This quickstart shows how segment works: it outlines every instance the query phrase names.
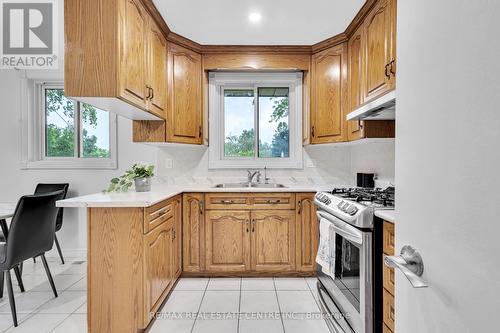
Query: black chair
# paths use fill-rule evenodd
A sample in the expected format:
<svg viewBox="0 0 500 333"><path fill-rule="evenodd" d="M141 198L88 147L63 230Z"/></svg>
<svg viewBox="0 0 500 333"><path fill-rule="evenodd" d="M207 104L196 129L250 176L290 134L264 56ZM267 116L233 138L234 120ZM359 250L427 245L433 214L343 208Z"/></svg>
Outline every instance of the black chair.
<svg viewBox="0 0 500 333"><path fill-rule="evenodd" d="M55 233L54 233L56 217L58 213L58 209L55 205L56 201L63 199L64 195L64 190L50 193L25 196L21 197L17 205L11 224L6 243L0 244L0 271L4 272L0 276L0 296L3 297L4 276L7 281L7 288L14 326L18 327L17 315L10 271L16 267L25 260L35 257L40 256L42 260L47 276L55 297L59 297L58 296L44 253L52 249L54 242Z"/></svg>
<svg viewBox="0 0 500 333"><path fill-rule="evenodd" d="M47 193L61 190L65 193L63 199L65 199L69 188L69 184L65 183L57 184L46 184L42 183L38 184L35 190L35 194ZM63 218L64 208L58 208L58 215L57 213L55 232L57 232L61 229L63 222ZM57 236L55 234L55 241L56 247L60 257L62 264L66 264L65 263L64 259Z"/></svg>

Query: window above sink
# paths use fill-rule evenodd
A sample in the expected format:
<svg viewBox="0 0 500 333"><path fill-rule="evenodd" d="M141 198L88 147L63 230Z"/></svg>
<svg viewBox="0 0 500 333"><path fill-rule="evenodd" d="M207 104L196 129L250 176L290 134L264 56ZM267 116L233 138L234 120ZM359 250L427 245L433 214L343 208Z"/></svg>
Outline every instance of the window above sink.
<svg viewBox="0 0 500 333"><path fill-rule="evenodd" d="M302 108L302 73L297 72L277 73L245 73L211 72L209 79L209 123L210 127L209 150L209 168L215 169L222 168L258 168L266 166L270 168L302 168L301 122Z"/></svg>

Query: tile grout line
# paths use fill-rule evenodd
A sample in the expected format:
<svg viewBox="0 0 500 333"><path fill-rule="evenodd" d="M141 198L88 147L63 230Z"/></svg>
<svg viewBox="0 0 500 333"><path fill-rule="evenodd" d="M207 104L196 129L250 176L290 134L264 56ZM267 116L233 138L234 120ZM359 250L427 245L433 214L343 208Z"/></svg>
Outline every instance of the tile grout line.
<svg viewBox="0 0 500 333"><path fill-rule="evenodd" d="M281 310L281 307L278 295L278 292L276 286L275 278L274 277L272 278L274 287L275 294L277 301L278 305L278 309L282 326L283 332L285 333L285 329L283 317Z"/></svg>
<svg viewBox="0 0 500 333"><path fill-rule="evenodd" d="M192 333L194 329L197 319L198 321L198 316L201 309L202 303L203 305L204 298L208 289L208 287L210 283L211 278L208 278L207 282L202 298L200 302L200 304L197 311L195 320L193 322L190 332Z"/></svg>

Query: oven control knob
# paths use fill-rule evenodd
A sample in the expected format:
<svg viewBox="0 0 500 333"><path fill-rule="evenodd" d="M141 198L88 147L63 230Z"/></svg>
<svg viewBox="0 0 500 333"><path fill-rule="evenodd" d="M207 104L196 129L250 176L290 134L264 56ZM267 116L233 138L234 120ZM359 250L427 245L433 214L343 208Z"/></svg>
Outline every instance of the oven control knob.
<svg viewBox="0 0 500 333"><path fill-rule="evenodd" d="M351 206L348 210L348 212L351 216L356 214L358 212L358 208L356 206L352 205Z"/></svg>

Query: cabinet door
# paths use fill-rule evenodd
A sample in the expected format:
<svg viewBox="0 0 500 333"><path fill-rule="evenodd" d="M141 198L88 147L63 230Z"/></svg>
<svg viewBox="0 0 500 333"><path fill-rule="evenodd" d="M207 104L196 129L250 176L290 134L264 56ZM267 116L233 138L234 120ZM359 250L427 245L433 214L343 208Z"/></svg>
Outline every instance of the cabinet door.
<svg viewBox="0 0 500 333"><path fill-rule="evenodd" d="M139 0L125 0L122 30L123 34L123 38L121 42L122 51L120 84L121 88L121 97L141 108L146 109L147 99L147 90L146 86L147 74L147 30L149 19L147 13Z"/></svg>
<svg viewBox="0 0 500 333"><path fill-rule="evenodd" d="M201 144L202 142L202 110L201 77L202 73L201 64L201 55L192 51L170 43L169 46L169 64L168 68L169 74L169 107L167 121L167 141L171 142Z"/></svg>
<svg viewBox="0 0 500 333"><path fill-rule="evenodd" d="M251 266L252 270L273 272L282 271L291 271L295 270L295 212L291 210L286 211L282 210L267 210L263 211L253 211L251 215L251 233L252 237L251 244Z"/></svg>
<svg viewBox="0 0 500 333"><path fill-rule="evenodd" d="M163 299L162 296L169 286L173 278L172 269L173 235L174 220L173 217L168 220L144 236L144 251L145 287L146 293L145 295L147 310L153 312L157 310Z"/></svg>
<svg viewBox="0 0 500 333"><path fill-rule="evenodd" d="M204 195L200 193L187 193L183 195L183 213L182 217L183 221L182 235L183 239L183 270L187 272L199 272L204 270L204 259L203 261L204 250Z"/></svg>
<svg viewBox="0 0 500 333"><path fill-rule="evenodd" d="M300 193L296 195L296 245L297 249L296 253L297 267L297 271L306 271L310 272L315 271L315 261L318 248L319 232L319 225L316 214L316 209L313 201L314 199L314 193Z"/></svg>
<svg viewBox="0 0 500 333"><path fill-rule="evenodd" d="M207 271L223 272L243 272L249 270L250 254L250 235L250 213L247 211L233 211L211 210L206 212L206 267Z"/></svg>
<svg viewBox="0 0 500 333"><path fill-rule="evenodd" d="M149 111L163 118L166 118L167 92L167 41L155 23L150 19L149 38L149 85L151 88L151 93L149 101Z"/></svg>
<svg viewBox="0 0 500 333"><path fill-rule="evenodd" d="M344 45L339 45L313 55L312 62L311 95L311 143L319 143L338 142L344 140L344 108L347 91L346 73L347 69L347 55Z"/></svg>
<svg viewBox="0 0 500 333"><path fill-rule="evenodd" d="M177 278L182 272L182 243L181 239L182 235L182 205L181 198L179 197L174 200L174 229L173 236L174 240L173 249L173 260L172 258L173 266L173 279Z"/></svg>
<svg viewBox="0 0 500 333"><path fill-rule="evenodd" d="M375 98L394 88L394 81L391 77L389 65L391 61L391 35L392 31L391 24L391 8L389 4L389 0L381 0L376 5L367 18L365 22L366 47L366 56L365 73L366 81L365 102Z"/></svg>
<svg viewBox="0 0 500 333"><path fill-rule="evenodd" d="M363 103L364 90L363 92L363 61L364 63L363 52L364 41L363 34L363 25L354 32L348 43L349 65L348 64L349 70L348 74L349 82L349 108L348 112L352 112ZM347 121L347 132L348 140L351 141L359 139L363 137L362 124L361 120L355 120L353 121Z"/></svg>

